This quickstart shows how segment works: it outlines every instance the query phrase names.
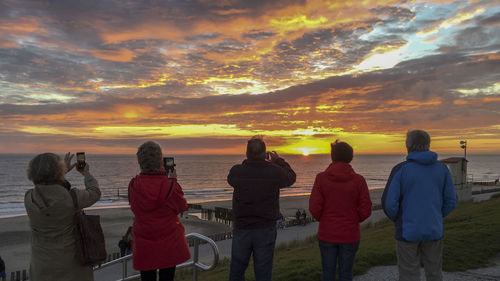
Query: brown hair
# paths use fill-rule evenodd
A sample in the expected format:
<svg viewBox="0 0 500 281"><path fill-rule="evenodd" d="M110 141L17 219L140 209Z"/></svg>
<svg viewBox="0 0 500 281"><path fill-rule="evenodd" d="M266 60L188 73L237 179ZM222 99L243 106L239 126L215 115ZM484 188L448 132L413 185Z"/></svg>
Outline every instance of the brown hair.
<svg viewBox="0 0 500 281"><path fill-rule="evenodd" d="M28 166L27 173L27 177L35 184L47 184L56 182L64 180L64 176L66 171L66 167L59 156L53 153L44 153L36 156L30 161Z"/></svg>
<svg viewBox="0 0 500 281"><path fill-rule="evenodd" d="M341 142L340 143L338 139L333 143L331 145L331 157L332 161L349 163L352 161L353 157L353 149L350 145L345 142Z"/></svg>
<svg viewBox="0 0 500 281"><path fill-rule="evenodd" d="M262 136L255 136L248 140L247 147L246 155L248 159L265 159L266 157L266 146L263 140Z"/></svg>

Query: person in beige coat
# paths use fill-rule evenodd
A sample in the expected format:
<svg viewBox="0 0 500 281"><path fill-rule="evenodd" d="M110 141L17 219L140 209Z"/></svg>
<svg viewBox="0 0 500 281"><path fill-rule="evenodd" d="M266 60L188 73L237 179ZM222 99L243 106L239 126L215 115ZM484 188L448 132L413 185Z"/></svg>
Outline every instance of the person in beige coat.
<svg viewBox="0 0 500 281"><path fill-rule="evenodd" d="M30 161L27 173L28 178L35 184L34 188L27 191L25 195L25 207L28 215L31 232L31 255L29 277L31 281L57 281L61 280L84 281L94 281L92 266L81 265L75 257L75 238L74 234L75 224L74 218L76 211L70 193L71 185L65 179L65 174L74 168L76 164L71 164L72 155L66 154L64 161L57 155L52 153L45 153L36 156ZM82 170L78 170L84 177L85 189L75 189L79 208L89 207L99 200L101 194L96 179L89 173L89 166L87 163Z"/></svg>

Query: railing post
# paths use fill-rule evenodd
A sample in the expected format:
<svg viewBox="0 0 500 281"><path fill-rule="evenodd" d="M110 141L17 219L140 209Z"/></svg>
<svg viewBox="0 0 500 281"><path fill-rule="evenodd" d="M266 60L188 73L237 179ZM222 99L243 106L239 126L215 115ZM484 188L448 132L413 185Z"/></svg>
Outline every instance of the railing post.
<svg viewBox="0 0 500 281"><path fill-rule="evenodd" d="M125 261L122 261L122 272L123 278L121 279L125 279L126 278L128 274L127 265L128 261L127 260L123 260Z"/></svg>
<svg viewBox="0 0 500 281"><path fill-rule="evenodd" d="M198 281L198 269L196 265L198 263L199 247L199 239L195 238L197 239L194 239L194 248L193 261L194 265L193 268L193 281Z"/></svg>

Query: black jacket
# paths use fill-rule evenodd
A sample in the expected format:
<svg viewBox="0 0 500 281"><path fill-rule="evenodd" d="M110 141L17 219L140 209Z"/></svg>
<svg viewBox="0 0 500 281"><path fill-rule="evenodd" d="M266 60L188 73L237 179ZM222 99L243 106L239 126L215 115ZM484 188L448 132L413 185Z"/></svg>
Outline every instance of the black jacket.
<svg viewBox="0 0 500 281"><path fill-rule="evenodd" d="M0 273L4 271L5 271L5 264L1 257L0 258Z"/></svg>
<svg viewBox="0 0 500 281"><path fill-rule="evenodd" d="M296 181L296 175L288 163L283 158L279 158L273 163L263 160L246 160L241 164L236 165L232 167L227 178L229 184L234 188L232 206L233 204L233 210L234 228L241 229L251 229L275 226L280 213L279 210L279 189L285 187L290 186Z"/></svg>

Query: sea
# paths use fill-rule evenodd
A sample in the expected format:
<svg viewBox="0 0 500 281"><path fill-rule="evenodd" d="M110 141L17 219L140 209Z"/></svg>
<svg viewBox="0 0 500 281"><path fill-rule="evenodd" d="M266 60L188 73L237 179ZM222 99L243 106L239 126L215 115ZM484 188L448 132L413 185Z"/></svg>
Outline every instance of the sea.
<svg viewBox="0 0 500 281"><path fill-rule="evenodd" d="M193 203L231 199L232 189L227 183L227 174L233 165L241 163L244 159L244 155L169 155L175 158L178 181L182 187L188 202ZM140 171L135 155L94 155L90 154L86 156L91 172L99 182L102 193L101 200L93 206L100 208L128 207L127 194L128 182ZM26 172L29 161L36 155L22 154L0 154L0 217L8 217L26 214L23 203L25 193L28 189L33 188L33 184L27 179ZM330 155L284 155L283 157L292 167L297 175L296 183L292 186L282 190L281 196L305 195L310 193L316 174L325 170L331 161ZM389 174L394 165L405 160L406 155L355 155L351 164L356 172L364 176L370 189L384 188ZM488 181L498 179L500 175L500 155L490 154L474 154L467 155L468 163L468 181ZM83 177L77 171L73 170L66 175L73 187L84 188ZM463 155L439 155L439 159L462 156Z"/></svg>

